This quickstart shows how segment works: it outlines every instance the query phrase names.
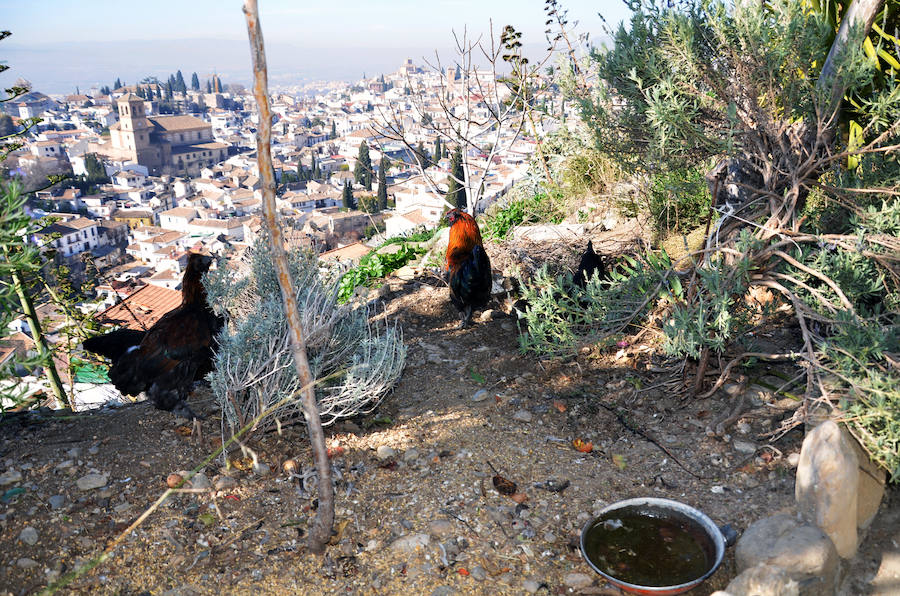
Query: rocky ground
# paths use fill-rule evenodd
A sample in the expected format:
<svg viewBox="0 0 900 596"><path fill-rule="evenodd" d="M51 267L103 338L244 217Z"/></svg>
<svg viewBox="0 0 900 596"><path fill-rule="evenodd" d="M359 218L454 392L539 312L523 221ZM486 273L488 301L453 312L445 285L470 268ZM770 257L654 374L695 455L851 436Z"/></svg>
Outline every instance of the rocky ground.
<svg viewBox="0 0 900 596"><path fill-rule="evenodd" d="M701 509L715 521L741 530L757 519L792 506L794 471L802 435L799 429L770 442L766 435L791 414L792 404L759 385L747 390L747 410L731 416L735 399L726 392L706 400L684 399L682 388L691 375L638 340L605 350L587 349L569 360L540 360L519 354L516 323L498 303L473 326L460 331L445 288L437 279L390 280L377 313L401 322L409 352L403 379L375 414L327 429L337 481L336 534L324 558L309 554L304 539L315 506L308 445L301 425L249 439L245 448L210 460L193 480L193 490L169 497L113 549L113 556L65 585L64 594L523 594L619 594L589 569L575 546L582 527L605 505L630 497L653 496L675 499ZM5 419L0 427L0 589L12 594L33 594L94 558L159 498L171 473L199 467L221 442L222 432L213 396L201 389L191 401L207 415L201 436L145 403L69 417ZM900 587L896 577L873 581L884 561L898 556L896 524L900 502L894 488L853 568L847 594L887 593ZM735 572L730 552L717 573L690 594L703 595L724 587ZM491 480L497 474L517 484L514 496L500 495ZM761 366L752 374L774 382L786 372ZM285 475L282 465L291 458L300 463L299 478ZM790 343L791 330L762 340ZM590 453L574 449L574 439L593 444ZM712 432L722 422L725 434Z"/></svg>

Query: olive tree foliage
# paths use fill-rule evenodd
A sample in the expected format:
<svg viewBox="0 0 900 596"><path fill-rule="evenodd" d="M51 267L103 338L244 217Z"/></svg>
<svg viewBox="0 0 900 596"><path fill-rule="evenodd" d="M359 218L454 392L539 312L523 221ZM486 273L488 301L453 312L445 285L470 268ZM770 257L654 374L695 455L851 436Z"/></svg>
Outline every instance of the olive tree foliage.
<svg viewBox="0 0 900 596"><path fill-rule="evenodd" d="M210 273L205 281L210 304L229 320L219 339L215 370L210 379L228 426L235 430L259 417L254 429L263 432L302 415L301 405L296 396L302 385L293 365L288 325L280 299L278 279L267 244L260 240L236 266L223 266ZM305 336L309 365L315 384L316 402L324 426L338 419L371 412L381 401L399 378L404 365L406 352L398 326L369 324L367 308L338 304L339 276L320 275L316 254L295 250L289 254L289 266Z"/></svg>
<svg viewBox="0 0 900 596"><path fill-rule="evenodd" d="M698 360L693 393L704 396L719 388L738 365L754 359L797 361L806 380L804 405L782 430L800 422L813 403L828 402L878 462L900 478L900 259L900 116L898 2L874 0L822 3L793 0L760 2L693 0L660 3L632 0L632 22L614 33L614 47L595 49L581 72L595 72L599 85L583 85L572 70L562 79L597 147L632 173L651 174L718 162L706 177L713 200L704 248L671 265L631 268L656 279L633 314L610 321L609 330L620 330L659 298L666 350ZM776 308L750 308L744 297L752 286L768 290L798 321L802 350L783 354L764 353L740 342L774 320ZM735 356L724 361L713 387L703 387L711 353Z"/></svg>
<svg viewBox="0 0 900 596"><path fill-rule="evenodd" d="M63 386L53 358L53 349L45 337L33 300L42 290L50 292L57 305L64 308L72 308L71 302L58 300L41 272L47 266L48 258L33 242L33 236L50 224L45 221L35 221L26 213L25 206L28 196L19 179L0 181L0 268L0 329L6 329L13 320L22 315L26 321L36 346L37 356L11 359L0 370L0 379L7 380L18 376L17 370L31 370L41 366L58 406L74 405ZM41 122L41 117L20 120L20 127L5 131L0 137L0 163L25 144L23 139L29 130ZM6 404L19 405L23 403L24 393L18 383L4 383L0 393L0 411ZM5 95L0 98L0 103L10 102L28 92L28 88L16 85L5 89ZM46 178L44 189L62 181L63 176L54 175ZM12 34L8 31L0 31L0 42ZM10 68L5 64L0 64L0 74Z"/></svg>
<svg viewBox="0 0 900 596"><path fill-rule="evenodd" d="M687 163L700 164L711 158L729 158L725 171L710 174L721 182L716 199L746 202L740 215L752 221L763 215L764 236L785 228L798 232L806 199L811 189L821 187L823 175L842 173L848 154L874 156L888 154L897 136L896 110L899 99L892 83L877 89L879 93L856 104L857 118L865 118L859 138L866 141L851 148L842 137L841 122L849 112L830 101L835 86L852 95L861 89L872 90L873 81L879 78L878 67L863 52L863 27L855 27L833 75L834 85L820 83L819 72L835 39L833 24L825 13L810 10L806 3L792 0L758 3L683 2L669 9L636 0L630 29L621 28L616 32L614 50L594 52L593 58L604 83L593 97L580 100L584 119L591 123L598 146L621 157L632 169L667 168Z"/></svg>

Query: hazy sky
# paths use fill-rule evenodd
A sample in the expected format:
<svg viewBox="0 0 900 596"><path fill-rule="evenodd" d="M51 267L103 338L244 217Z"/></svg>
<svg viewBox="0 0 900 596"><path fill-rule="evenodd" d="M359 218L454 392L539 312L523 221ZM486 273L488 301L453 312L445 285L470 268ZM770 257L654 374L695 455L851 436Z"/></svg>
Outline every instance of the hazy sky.
<svg viewBox="0 0 900 596"><path fill-rule="evenodd" d="M14 35L0 43L0 58L12 68L0 77L3 87L19 76L30 80L36 89L51 93L73 92L76 85L109 84L118 76L126 83L151 75L163 77L180 68L187 78L195 70L203 80L208 73L219 72L227 82L250 80L249 48L241 0L152 0L141 2L102 0L0 0L1 28L10 30ZM303 77L354 80L365 74L394 71L406 56L421 64L423 56L433 57L436 48L445 60L451 59L452 30L486 34L491 19L497 32L510 23L520 31L527 46L536 50L545 43L543 0L382 0L330 2L302 0L259 0L261 23L267 47L272 85ZM599 12L612 25L628 17L628 11L621 0L561 0L571 23L579 21L578 31L597 39L604 35Z"/></svg>

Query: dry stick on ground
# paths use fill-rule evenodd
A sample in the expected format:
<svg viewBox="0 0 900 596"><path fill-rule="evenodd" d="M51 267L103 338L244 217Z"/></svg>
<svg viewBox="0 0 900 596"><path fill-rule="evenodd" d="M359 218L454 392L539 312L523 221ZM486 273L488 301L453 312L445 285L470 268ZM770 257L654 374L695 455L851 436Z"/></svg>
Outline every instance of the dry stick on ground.
<svg viewBox="0 0 900 596"><path fill-rule="evenodd" d="M334 491L322 424L317 407L312 376L307 357L304 333L283 242L281 229L276 217L275 190L275 180L271 154L271 113L267 88L267 69L263 38L259 20L256 0L245 0L243 10L246 17L254 74L254 92L259 114L259 129L257 135L257 163L262 183L264 220L267 228L273 261L278 277L284 308L290 331L292 352L296 370L302 387L301 400L318 476L319 505L314 524L310 530L308 546L313 553L322 553L331 537L334 519Z"/></svg>
<svg viewBox="0 0 900 596"><path fill-rule="evenodd" d="M699 475L691 470L684 464L667 448L641 429L630 424L619 409L608 406L600 402L599 405L614 415L621 425L631 432L643 438L657 447L667 455L680 467L696 478L703 480L715 479L715 476L705 475Z"/></svg>

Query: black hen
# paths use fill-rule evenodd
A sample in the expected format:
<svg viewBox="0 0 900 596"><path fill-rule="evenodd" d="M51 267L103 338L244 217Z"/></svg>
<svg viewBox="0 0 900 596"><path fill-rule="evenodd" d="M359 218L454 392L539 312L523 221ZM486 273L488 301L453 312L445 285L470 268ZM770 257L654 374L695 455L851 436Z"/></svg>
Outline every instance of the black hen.
<svg viewBox="0 0 900 596"><path fill-rule="evenodd" d="M450 232L446 258L446 266L450 279L451 301L461 313L460 328L470 324L474 308L484 306L490 298L492 283L492 275L490 261L484 249L480 231L473 217L467 213L458 209L452 209L446 216L450 224Z"/></svg>
<svg viewBox="0 0 900 596"><path fill-rule="evenodd" d="M126 348L124 352L118 349L118 357L112 356L113 364L109 371L109 378L122 394L136 395L144 391L156 408L189 418L197 417L185 402L195 380L201 379L212 370L216 336L225 322L214 314L207 304L206 293L201 281L202 276L209 268L212 258L204 255L190 254L182 284L182 304L164 315L146 332L138 345Z"/></svg>
<svg viewBox="0 0 900 596"><path fill-rule="evenodd" d="M589 240L586 250L582 255L573 281L578 286L584 288L587 282L595 273L602 279L606 278L607 274L604 263L599 255L593 251L592 241Z"/></svg>

